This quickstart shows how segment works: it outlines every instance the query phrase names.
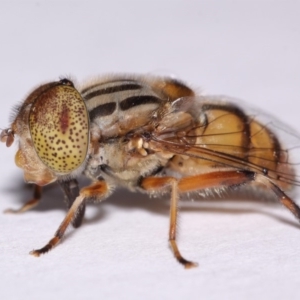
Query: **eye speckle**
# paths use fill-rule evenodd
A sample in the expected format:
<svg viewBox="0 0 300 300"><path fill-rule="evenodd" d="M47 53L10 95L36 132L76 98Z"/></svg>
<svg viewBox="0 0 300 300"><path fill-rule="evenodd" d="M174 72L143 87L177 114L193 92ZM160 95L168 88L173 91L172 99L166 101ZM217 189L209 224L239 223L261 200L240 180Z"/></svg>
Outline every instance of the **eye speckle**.
<svg viewBox="0 0 300 300"><path fill-rule="evenodd" d="M44 164L54 171L63 174L68 173L76 169L82 164L86 157L89 134L89 120L87 111L83 100L77 90L71 86L59 85L51 88L37 98L31 109L29 117L29 124L32 140L37 154ZM65 150L69 148L74 150Z"/></svg>

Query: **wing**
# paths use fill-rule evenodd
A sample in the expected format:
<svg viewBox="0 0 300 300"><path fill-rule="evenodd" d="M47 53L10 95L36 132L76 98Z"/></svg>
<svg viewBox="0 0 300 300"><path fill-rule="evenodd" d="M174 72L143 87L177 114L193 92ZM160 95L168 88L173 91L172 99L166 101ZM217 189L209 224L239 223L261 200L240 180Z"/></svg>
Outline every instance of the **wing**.
<svg viewBox="0 0 300 300"><path fill-rule="evenodd" d="M247 108L246 112L238 106L230 99L218 96L200 97L181 98L173 102L170 109L164 114L149 139L151 147L157 152L175 154L170 163L170 167L177 172L188 175L215 171L221 169L249 170L263 174L273 180L283 189L287 189L294 185L300 186L300 177L296 175L299 162L295 157L300 147L300 136L292 129L267 114L254 109Z"/></svg>

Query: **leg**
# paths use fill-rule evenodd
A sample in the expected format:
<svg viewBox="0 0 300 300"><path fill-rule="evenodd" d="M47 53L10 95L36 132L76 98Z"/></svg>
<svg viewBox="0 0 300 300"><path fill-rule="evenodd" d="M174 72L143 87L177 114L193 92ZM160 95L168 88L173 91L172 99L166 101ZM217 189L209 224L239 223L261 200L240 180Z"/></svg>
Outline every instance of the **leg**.
<svg viewBox="0 0 300 300"><path fill-rule="evenodd" d="M30 254L35 256L39 256L49 251L57 245L61 240L67 228L74 218L76 218L76 214L80 211L82 206L86 204L89 199L96 199L100 200L100 199L105 197L109 195L109 190L107 184L103 181L99 181L87 187L81 189L79 196L75 199L65 218L59 227L54 236L43 248L36 250L31 251Z"/></svg>
<svg viewBox="0 0 300 300"><path fill-rule="evenodd" d="M197 267L197 263L192 262L185 259L181 254L178 248L176 241L177 220L178 208L178 183L181 181L172 177L146 177L141 182L141 186L144 190L149 191L157 191L165 189L167 187L171 187L170 217L169 236L169 241L170 245L175 257L179 263L183 264L185 268Z"/></svg>
<svg viewBox="0 0 300 300"><path fill-rule="evenodd" d="M187 268L194 267L198 265L189 261L182 257L178 249L176 241L176 227L177 211L178 193L182 193L191 191L195 191L208 188L215 188L237 186L247 183L252 182L255 184L264 186L271 189L279 199L280 202L284 205L300 220L300 208L276 185L265 176L248 171L221 171L219 172L215 172L182 178L183 179L176 179L172 177L152 177L144 178L141 182L141 187L147 191L157 191L165 189L167 187L171 187L172 196L171 197L170 222L169 239L172 250L177 260Z"/></svg>
<svg viewBox="0 0 300 300"><path fill-rule="evenodd" d="M177 260L187 268L197 267L199 265L198 264L187 260L182 257L177 246L176 239L177 222L178 208L178 185L176 180L172 180L171 183L172 192L171 195L170 216L169 238L169 242L172 250Z"/></svg>
<svg viewBox="0 0 300 300"><path fill-rule="evenodd" d="M289 197L275 184L266 177L260 174L256 174L255 182L264 186L271 189L275 194L278 198L281 204L283 204L287 209L291 211L291 212L300 222L300 207Z"/></svg>
<svg viewBox="0 0 300 300"><path fill-rule="evenodd" d="M18 209L7 209L3 212L6 213L17 214L25 212L33 208L38 205L41 199L41 197L42 187L38 186L39 185L34 185L34 189L33 198L26 202L23 206Z"/></svg>
<svg viewBox="0 0 300 300"><path fill-rule="evenodd" d="M76 179L72 179L68 181L60 181L59 183L65 195L65 201L67 205L67 208L70 209L75 200L79 195L79 188L78 183ZM85 210L85 205L82 205L72 221L72 224L74 228L78 228L81 224L84 216Z"/></svg>
<svg viewBox="0 0 300 300"><path fill-rule="evenodd" d="M179 191L185 192L195 190L197 190L197 182L200 178L199 177L205 176L208 180L205 182L209 185L203 188L211 187L228 186L228 187L241 184L241 183L252 182L254 183L254 185L262 186L271 190L282 205L283 204L300 222L300 207L289 197L285 194L283 190L270 179L266 176L250 171L238 171L237 174L242 181L238 183L239 179L234 177L233 171L226 172L222 172L210 173L210 174L184 178L179 181ZM218 185L214 185L219 181L220 180ZM202 189L203 187L202 183L200 184ZM210 179L208 175L212 175ZM190 180L194 178L197 180ZM244 181L242 180L244 176ZM236 183L233 182L236 181Z"/></svg>
<svg viewBox="0 0 300 300"><path fill-rule="evenodd" d="M79 194L79 190L78 183L76 179L73 179L68 181L60 182L59 183L65 195L65 199L67 206L68 210ZM40 203L41 199L42 187L38 186L39 185L34 185L34 191L33 198L31 199L18 209L7 209L3 212L6 213L17 214L25 212L35 207ZM85 212L85 206L82 206L81 209L76 215L73 221L72 222L73 227L76 228L80 226Z"/></svg>

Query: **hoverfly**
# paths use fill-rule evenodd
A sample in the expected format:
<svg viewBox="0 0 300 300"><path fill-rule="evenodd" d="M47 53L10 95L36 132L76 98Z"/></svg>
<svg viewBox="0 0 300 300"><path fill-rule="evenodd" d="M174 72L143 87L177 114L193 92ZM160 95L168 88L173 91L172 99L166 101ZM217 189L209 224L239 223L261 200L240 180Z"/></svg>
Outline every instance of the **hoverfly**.
<svg viewBox="0 0 300 300"><path fill-rule="evenodd" d="M37 205L41 197L41 186L57 181L61 186L66 196L69 211L53 237L43 248L29 252L36 257L47 252L59 243L70 223L75 227L80 226L84 215L86 202L99 202L108 197L117 186L156 195L170 193L170 215L169 242L176 259L187 268L198 265L186 259L181 255L176 242L177 205L181 194L196 192L210 193L241 188L248 186L254 190L258 188L272 195L300 220L300 208L285 192L298 183L290 156L290 150L283 148L280 140L271 129L272 125L260 122L255 115L249 115L236 105L222 100L222 97L213 97L198 95L183 82L170 78L122 75L105 77L76 88L71 80L66 79L41 85L30 94L18 109L15 117L10 127L2 131L1 140L9 147L17 136L19 147L15 157L15 162L24 172L24 181L35 184L34 197L18 210L9 210L9 212L23 212ZM79 190L76 178L82 174L91 179L91 184Z"/></svg>

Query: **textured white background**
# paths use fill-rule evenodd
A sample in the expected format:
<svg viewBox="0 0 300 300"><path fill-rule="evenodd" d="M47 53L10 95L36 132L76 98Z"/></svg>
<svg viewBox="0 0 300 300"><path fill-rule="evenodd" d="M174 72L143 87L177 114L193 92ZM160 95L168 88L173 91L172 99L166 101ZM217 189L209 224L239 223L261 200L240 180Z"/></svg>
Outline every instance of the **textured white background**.
<svg viewBox="0 0 300 300"><path fill-rule="evenodd" d="M41 206L21 216L0 215L0 299L255 299L299 299L300 279L300 228L291 214L280 206L258 202L197 202L186 205L181 212L179 246L186 257L199 262L199 268L185 271L173 258L167 243L168 221L168 202L122 191L118 192L101 205L88 207L86 220L79 230L70 230L62 244L45 256L37 258L27 255L31 249L42 246L52 235L65 215L61 191L54 186L47 188ZM80 81L90 76L110 72L131 72L175 75L207 93L224 94L241 98L275 115L296 128L300 128L299 111L300 87L300 1L103 1L37 1L0 1L0 52L1 128L5 128L13 105L20 102L31 89L40 83L70 74ZM32 195L30 189L23 184L21 171L14 164L15 145L8 149L2 144L0 160L0 210L10 207L17 207Z"/></svg>

